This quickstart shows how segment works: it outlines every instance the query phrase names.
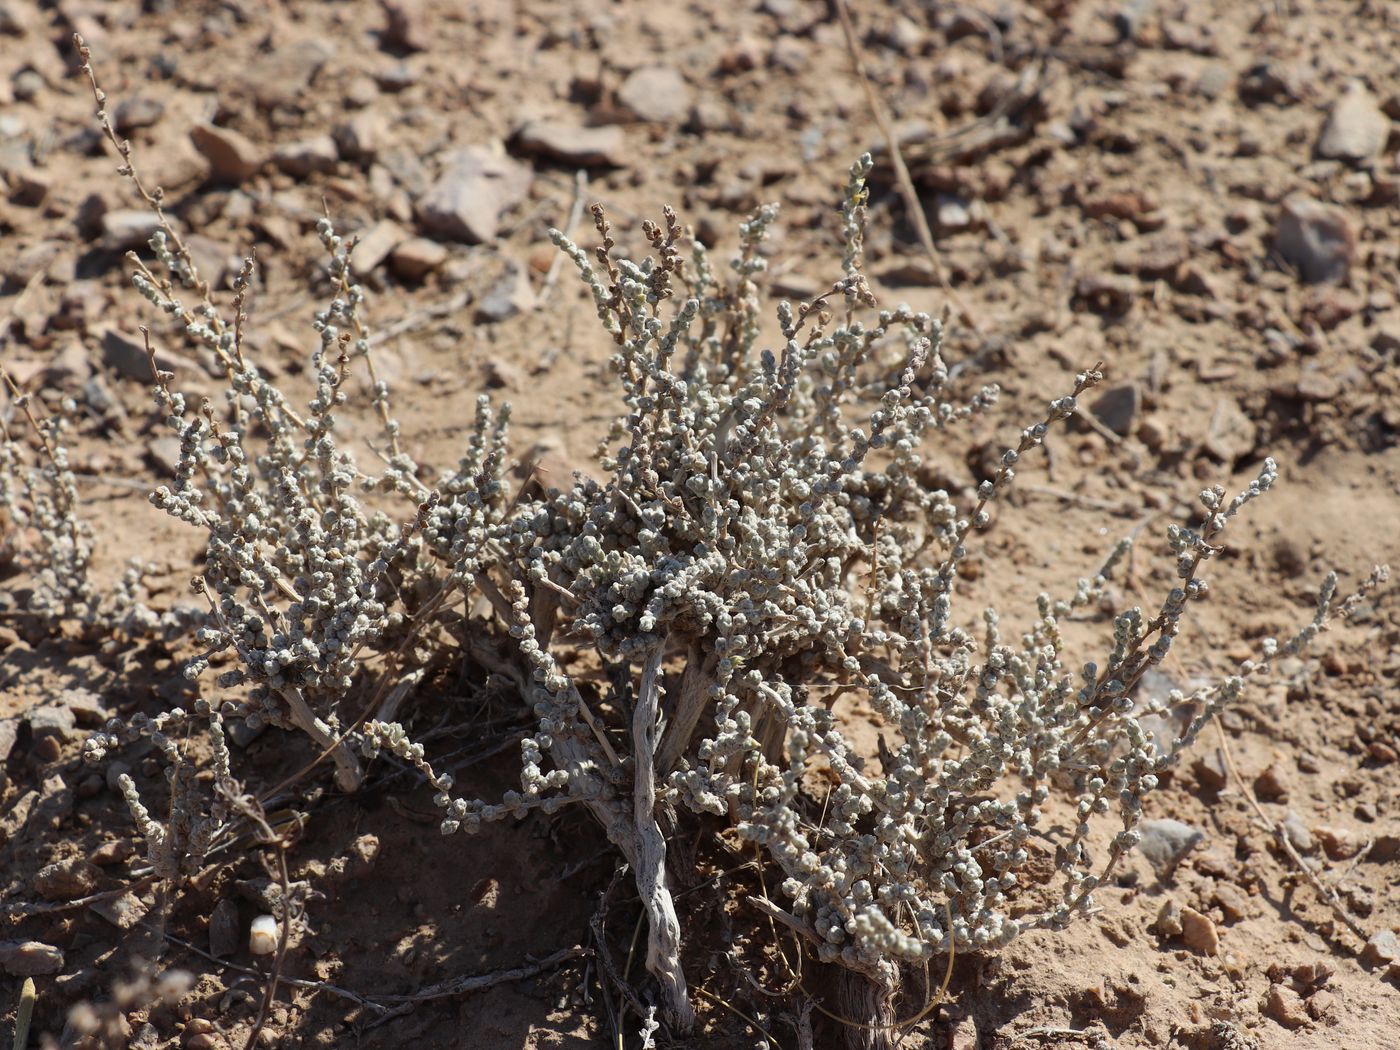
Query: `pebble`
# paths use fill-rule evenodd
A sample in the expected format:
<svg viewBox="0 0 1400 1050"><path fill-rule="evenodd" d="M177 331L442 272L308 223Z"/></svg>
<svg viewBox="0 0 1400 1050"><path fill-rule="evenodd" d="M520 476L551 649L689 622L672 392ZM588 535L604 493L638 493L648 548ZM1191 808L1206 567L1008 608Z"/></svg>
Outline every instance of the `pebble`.
<svg viewBox="0 0 1400 1050"><path fill-rule="evenodd" d="M1140 840L1138 848L1154 870L1159 880L1167 879L1188 853L1205 839L1202 831L1192 826L1170 818L1143 821L1139 826Z"/></svg>
<svg viewBox="0 0 1400 1050"><path fill-rule="evenodd" d="M1295 197L1284 202L1276 232L1278 250L1285 260L1297 268L1306 283L1340 283L1346 278L1356 253L1356 235L1348 216L1341 208L1307 198Z"/></svg>
<svg viewBox="0 0 1400 1050"><path fill-rule="evenodd" d="M626 138L621 128L616 126L590 127L559 121L537 120L524 124L517 134L517 141L521 148L568 164L585 167L622 167L626 160Z"/></svg>
<svg viewBox="0 0 1400 1050"><path fill-rule="evenodd" d="M146 247L151 237L159 227L159 222L148 209L118 209L105 212L100 218L101 247L108 251L120 252Z"/></svg>
<svg viewBox="0 0 1400 1050"><path fill-rule="evenodd" d="M9 718L0 721L0 765L7 761L12 751L18 736L18 725L16 719Z"/></svg>
<svg viewBox="0 0 1400 1050"><path fill-rule="evenodd" d="M313 173L324 173L334 171L339 159L339 153L336 142L328 133L280 145L273 151L272 162L280 171L297 178L303 178Z"/></svg>
<svg viewBox="0 0 1400 1050"><path fill-rule="evenodd" d="M518 366L502 359L493 357L485 362L482 369L484 385L489 389L520 390L524 383L524 375Z"/></svg>
<svg viewBox="0 0 1400 1050"><path fill-rule="evenodd" d="M46 865L35 876L34 888L44 898L51 901L70 900L89 895L97 886L100 873L96 866L81 858L71 858Z"/></svg>
<svg viewBox="0 0 1400 1050"><path fill-rule="evenodd" d="M452 240L470 243L481 243L495 239L503 213L527 198L532 176L529 168L506 156L478 146L458 150L449 157L440 176L418 201L416 210L418 221L425 231Z"/></svg>
<svg viewBox="0 0 1400 1050"><path fill-rule="evenodd" d="M375 110L365 110L334 126L333 135L339 154L343 159L359 162L368 162L375 158L385 142L387 130L383 116Z"/></svg>
<svg viewBox="0 0 1400 1050"><path fill-rule="evenodd" d="M1254 786L1260 797L1267 801L1283 801L1287 799L1289 794L1289 788L1286 777L1281 767L1276 763L1272 763L1255 778Z"/></svg>
<svg viewBox="0 0 1400 1050"><path fill-rule="evenodd" d="M1378 932L1370 937L1365 946L1362 953L1362 960L1374 964L1387 964L1400 960L1400 938L1394 930L1385 929Z"/></svg>
<svg viewBox="0 0 1400 1050"><path fill-rule="evenodd" d="M389 255L391 251L406 239L408 235L404 228L391 220L386 219L357 234L357 242L350 259L355 272L361 274L369 273L379 267Z"/></svg>
<svg viewBox="0 0 1400 1050"><path fill-rule="evenodd" d="M235 130L207 123L196 124L189 134L193 145L209 162L213 179L219 182L237 185L245 181L258 171L265 159L264 151L245 136Z"/></svg>
<svg viewBox="0 0 1400 1050"><path fill-rule="evenodd" d="M37 207L43 204L52 188L53 182L52 176L46 171L29 166L24 166L10 173L9 181L11 198L16 204L28 207Z"/></svg>
<svg viewBox="0 0 1400 1050"><path fill-rule="evenodd" d="M1181 908L1169 898L1163 902L1156 917L1155 926L1158 932L1164 937L1170 938L1180 936L1183 931Z"/></svg>
<svg viewBox="0 0 1400 1050"><path fill-rule="evenodd" d="M1095 417L1113 432L1125 437L1132 432L1135 420L1141 408L1142 400L1140 387L1135 383L1126 383L1108 389L1093 401L1091 409Z"/></svg>
<svg viewBox="0 0 1400 1050"><path fill-rule="evenodd" d="M617 92L619 101L637 120L655 123L672 123L684 117L688 111L692 100L692 92L685 80L674 67L654 65L641 67L630 74Z"/></svg>
<svg viewBox="0 0 1400 1050"><path fill-rule="evenodd" d="M1370 161L1384 149L1390 132L1390 122L1362 82L1353 79L1331 110L1321 130L1316 146L1316 152L1319 157L1343 160L1356 163Z"/></svg>
<svg viewBox="0 0 1400 1050"><path fill-rule="evenodd" d="M181 440L173 436L167 435L150 441L145 451L145 458L168 478L174 478L178 473L181 451Z"/></svg>
<svg viewBox="0 0 1400 1050"><path fill-rule="evenodd" d="M400 278L411 281L419 281L440 267L448 258L449 252L446 247L428 238L414 237L401 242L389 254L389 268Z"/></svg>
<svg viewBox="0 0 1400 1050"><path fill-rule="evenodd" d="M1200 954L1215 956L1219 951L1219 936L1215 923L1207 916L1189 907L1184 907L1181 912L1182 938L1187 947Z"/></svg>
<svg viewBox="0 0 1400 1050"><path fill-rule="evenodd" d="M20 977L53 974L62 970L64 963L63 953L56 947L38 941L0 940L0 969L11 976Z"/></svg>
<svg viewBox="0 0 1400 1050"><path fill-rule="evenodd" d="M1301 1027L1309 1022L1309 1017L1301 997L1290 988L1280 984L1272 984L1268 992L1265 1011L1267 1015L1286 1027L1293 1028Z"/></svg>
<svg viewBox="0 0 1400 1050"><path fill-rule="evenodd" d="M61 743L72 739L76 720L73 712L66 707L56 704L47 704L31 708L22 716L29 725L36 741L46 737L53 737Z"/></svg>
<svg viewBox="0 0 1400 1050"><path fill-rule="evenodd" d="M77 687L64 690L59 699L62 706L72 713L77 725L89 728L96 728L101 726L108 720L109 714L107 706L101 695L86 688Z"/></svg>
<svg viewBox="0 0 1400 1050"><path fill-rule="evenodd" d="M100 338L104 363L124 377L148 384L153 380L149 358L143 341L135 339L115 327L108 327L101 332ZM174 372L178 375L190 367L189 362L163 349L156 349L156 363L161 370Z"/></svg>
<svg viewBox="0 0 1400 1050"><path fill-rule="evenodd" d="M1285 817L1281 825L1284 834L1288 841L1299 853L1306 854L1312 852L1317 846L1316 838L1303 822L1297 813L1290 810Z"/></svg>
<svg viewBox="0 0 1400 1050"><path fill-rule="evenodd" d="M483 294L476 306L475 316L478 321L489 323L498 323L531 308L536 300L524 267L511 263Z"/></svg>
<svg viewBox="0 0 1400 1050"><path fill-rule="evenodd" d="M289 43L254 61L249 65L241 79L247 90L263 109L274 109L279 107L300 108L312 96L308 89L312 81L322 68L335 54L335 47L323 38L313 37L293 43Z"/></svg>
<svg viewBox="0 0 1400 1050"><path fill-rule="evenodd" d="M389 49L399 53L425 51L429 49L432 43L431 31L421 0L380 0L385 17L385 25L381 35L381 41Z"/></svg>
<svg viewBox="0 0 1400 1050"><path fill-rule="evenodd" d="M220 900L210 913L209 928L209 953L217 958L226 958L237 952L240 940L239 910L237 904L231 898L225 897Z"/></svg>
<svg viewBox="0 0 1400 1050"><path fill-rule="evenodd" d="M161 118L165 111L165 104L149 97L136 96L123 99L117 104L113 113L114 128L121 134L128 134L139 129L154 126Z"/></svg>
<svg viewBox="0 0 1400 1050"><path fill-rule="evenodd" d="M1216 885L1211 901L1220 908L1226 922L1236 922L1248 916L1252 910L1248 895L1231 883L1226 882Z"/></svg>
<svg viewBox="0 0 1400 1050"><path fill-rule="evenodd" d="M1192 770L1196 777L1199 785L1206 790L1218 791L1225 787L1228 782L1228 772L1221 751L1217 748L1204 755L1197 757L1193 763Z"/></svg>

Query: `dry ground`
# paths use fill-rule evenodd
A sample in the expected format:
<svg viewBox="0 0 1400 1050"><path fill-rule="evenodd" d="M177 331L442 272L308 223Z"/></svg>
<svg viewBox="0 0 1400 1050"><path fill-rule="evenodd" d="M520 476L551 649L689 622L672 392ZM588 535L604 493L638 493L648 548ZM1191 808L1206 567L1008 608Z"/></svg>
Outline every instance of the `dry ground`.
<svg viewBox="0 0 1400 1050"><path fill-rule="evenodd" d="M607 201L624 248L640 251L640 222L671 202L723 260L744 212L771 199L783 204L770 283L785 296L812 296L838 273L833 202L852 157L881 144L832 8L809 0L674 5L536 0L412 4L324 3L17 0L0 14L0 363L30 390L78 400L82 422L73 455L107 579L133 554L161 563L159 602L183 601L197 540L143 502L172 458L145 384L119 371L121 339L145 322L181 361L179 384L197 395L216 386L128 288L119 249L131 197L95 129L69 36L84 33L141 158L226 295L237 254L256 244L261 272L252 312L258 360L293 391L305 392L313 313L326 291L313 226L322 209L376 248L368 316L391 335L379 348L408 444L421 462L454 463L480 389L513 402L520 458L583 468L615 405L591 306L566 271L551 288L547 226L566 222L583 170L586 202ZM968 390L994 380L1006 392L995 412L930 450L930 482L969 493L985 461L1087 364L1106 362L1110 392L1026 471L976 559L965 609L995 601L1007 623L1096 566L1118 535L1141 531L1129 588L1154 596L1171 579L1159 536L1206 482L1238 488L1273 454L1284 484L1253 510L1212 579L1216 598L1178 646L1177 678L1214 674L1310 617L1317 582L1331 568L1353 584L1377 561L1400 562L1400 165L1391 118L1400 118L1400 9L1386 3L1098 3L1085 0L861 3L853 5L871 78L897 120L958 306L946 352ZM1390 1048L1400 1043L1400 980L1353 936L1271 842L1234 782L1221 783L1212 732L1148 809L1200 827L1206 841L1164 882L1141 859L1070 933L1028 935L1001 955L957 960L950 1004L919 1025L905 1046L1013 1047L1090 1045L1052 1030L1093 1027L1116 1047ZM137 864L122 800L77 759L79 733L106 714L166 706L181 695L174 652L41 636L23 614L27 580L0 566L0 714L16 732L0 781L0 939L35 939L62 950L60 971L40 978L35 1031L60 1034L70 1004L103 999L141 953L199 975L179 1007L131 1012L132 1046L242 1046L264 984L245 945L221 964L203 955L214 903L231 899L249 920L266 877L253 850L218 867L174 902L161 936L139 922L154 902L137 892L120 911L43 905L34 874L53 859L97 855L100 891L122 887ZM373 789L347 799L327 789L292 801L309 816L290 859L315 892L287 974L375 997L519 967L595 937L589 926L615 865L598 832L578 817L533 818L470 840L438 836L427 789L388 768ZM1392 587L1224 719L1231 755L1271 821L1295 813L1305 856L1369 935L1400 927L1400 601ZM616 1045L591 961L579 957L477 992L424 1001L390 1020L330 992L285 988L264 1033L278 1046L545 1048ZM686 959L692 984L703 990L701 1034L660 1046L761 1046L737 1010L761 1022L780 1047L797 1046L790 998L765 998L741 974L767 950L737 882L682 898L682 921L707 931ZM481 698L468 684L434 689L409 709L417 735L464 764L463 787L489 793L510 773L511 698ZM521 193L481 244L420 213L450 156L464 147L503 148ZM947 305L881 157L867 261L881 299L937 312ZM265 787L308 757L270 732L246 746L242 776ZM1167 901L1209 917L1220 943L1209 955L1154 925ZM1284 215L1301 197L1336 205L1324 240L1291 249ZM195 149L189 131L204 120L247 137L237 158ZM71 706L79 727L42 740L23 717L41 704ZM1320 155L1324 123L1355 77L1370 94L1347 96L1340 158ZM622 960L637 912L618 897L602 932ZM568 157L584 127L614 128L601 156ZM553 120L553 153L520 128ZM0 974L0 1004L11 1009L20 981ZM154 763L126 755L140 781L154 784ZM818 1046L838 1044L841 1033L818 1022Z"/></svg>

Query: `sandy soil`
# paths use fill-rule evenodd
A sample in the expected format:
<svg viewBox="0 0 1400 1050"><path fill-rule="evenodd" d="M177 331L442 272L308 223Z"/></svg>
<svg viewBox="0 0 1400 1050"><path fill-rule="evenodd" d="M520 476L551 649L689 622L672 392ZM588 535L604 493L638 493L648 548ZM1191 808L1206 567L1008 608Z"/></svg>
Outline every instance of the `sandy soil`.
<svg viewBox="0 0 1400 1050"><path fill-rule="evenodd" d="M47 402L76 398L82 419L72 454L107 580L134 554L158 560L158 603L184 602L198 539L145 504L143 490L168 474L171 453L147 385L119 371L121 343L143 322L180 362L178 385L196 395L217 385L130 289L120 252L131 196L97 131L69 38L83 32L144 172L161 186L225 299L241 252L256 245L261 269L250 324L259 361L300 397L315 336L308 322L328 291L313 225L323 209L380 253L366 277L381 359L408 446L422 462L454 463L480 389L514 403L519 458L584 469L614 407L605 343L569 271L552 278L547 226L565 223L576 197L607 202L621 245L640 254L642 221L670 202L723 260L746 210L780 201L770 286L806 298L839 274L834 203L848 163L867 148L879 159L867 262L879 298L937 312L949 304L909 223L833 9L809 0L673 5L551 0L367 3L18 1L0 15L0 363ZM968 495L992 455L1085 365L1106 363L1106 393L1027 470L975 558L964 609L995 603L1009 624L1096 567L1120 534L1142 535L1123 599L1159 593L1172 579L1160 536L1209 482L1239 488L1273 455L1283 483L1248 516L1212 577L1215 597L1181 640L1176 680L1216 674L1309 619L1319 580L1333 568L1352 586L1377 562L1400 563L1400 92L1395 79L1400 9L1386 3L1094 3L1087 0L978 0L855 4L869 77L895 117L956 301L947 351L968 390L996 381L1005 393L994 411L930 451L930 481ZM534 817L471 839L439 837L428 788L390 767L360 796L338 796L326 775L287 804L307 816L290 861L314 892L286 974L373 998L524 968L527 975L420 1002L391 1017L310 985L284 988L262 1036L272 1046L537 1048L617 1045L594 954L534 966L562 949L600 945L624 966L638 911L622 890L591 928L616 866L599 832L581 816ZM1064 934L1029 934L999 956L957 958L948 1003L914 1027L904 1046L1018 1048L1038 1046L1388 1048L1400 1043L1400 972L1354 935L1273 842L1234 780L1224 779L1213 730L1148 809L1199 828L1205 839L1166 879L1137 857L1091 917ZM73 1003L107 1000L139 955L198 975L178 1006L129 1008L130 1046L242 1047L262 996L264 964L243 946L221 962L208 957L210 913L223 900L251 920L268 879L255 849L228 856L173 901L161 938L148 888L92 908L44 898L35 875L55 859L96 858L94 893L122 888L139 864L122 798L77 757L81 735L108 714L158 710L182 697L177 650L41 635L22 614L27 579L0 564L0 730L13 729L0 779L0 939L38 940L63 952L59 972L41 976L34 1031L58 1038ZM1298 848L1367 936L1400 929L1400 600L1393 586L1229 712L1222 727L1234 763L1271 822L1295 814ZM784 980L729 854L699 842L682 907L701 1028L659 1046L734 1047L799 1045L793 1018L807 990L769 996ZM410 723L470 794L510 778L517 711L468 682L437 684L409 706ZM508 160L515 196L471 236L423 208L459 150ZM265 788L301 765L311 752L269 732L241 748L242 777ZM1219 946L1164 932L1157 916L1172 906L1204 915ZM43 740L24 719L42 704L72 708L78 725ZM243 138L198 149L190 129L208 121ZM126 754L140 783L160 778L150 755ZM21 979L0 973L0 1009L12 1012ZM841 1031L817 1016L816 1046L841 1045ZM1112 632L1099 620L1074 626L1087 643Z"/></svg>

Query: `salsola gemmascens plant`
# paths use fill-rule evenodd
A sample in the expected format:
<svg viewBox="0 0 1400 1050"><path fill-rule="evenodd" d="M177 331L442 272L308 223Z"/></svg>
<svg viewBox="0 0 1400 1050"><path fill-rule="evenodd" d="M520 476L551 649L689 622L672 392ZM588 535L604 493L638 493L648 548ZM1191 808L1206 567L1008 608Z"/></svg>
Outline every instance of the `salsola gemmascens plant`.
<svg viewBox="0 0 1400 1050"><path fill-rule="evenodd" d="M1070 659L1060 628L1069 615L1097 613L1125 542L1069 595L1038 597L1035 621L1006 637L995 611L964 610L956 599L960 571L1020 466L1102 375L1088 367L1011 443L970 504L920 481L922 455L943 432L994 403L995 386L960 394L942 354L943 323L904 306L880 310L861 272L868 155L853 165L841 197L842 257L829 292L808 303L774 305L775 347L765 339L763 243L778 209L760 208L740 227L740 247L723 274L671 213L643 228L650 255L624 258L601 207L593 211L600 244L591 254L555 230L609 337L624 408L600 448L601 479L510 491L506 411L481 400L467 449L436 484L401 450L387 387L375 373L350 243L320 222L334 294L316 318L315 395L298 408L256 367L243 337L254 262L244 264L229 311L217 307L154 194L141 185L95 86L100 122L159 221L150 264L133 257L134 283L225 375L225 404L190 406L151 354L157 399L182 448L176 477L152 501L204 533L209 621L198 636L207 650L186 669L202 690L194 715L299 729L335 762L339 787L355 791L365 774L360 758L389 750L432 781L447 833L573 804L591 811L630 867L648 923L647 964L669 1023L681 1030L692 1022L667 838L706 825L760 856L777 892L754 903L755 937L774 919L845 977L843 1010L857 1038L878 1043L890 1031L903 973L936 957L996 948L1031 928L1057 929L1093 907L1093 894L1135 844L1144 801L1214 713L1347 609L1329 576L1312 623L1216 684L1163 702L1190 715L1171 739L1148 733L1138 685L1168 655L1234 516L1278 480L1272 459L1242 492L1202 491L1203 523L1167 530L1178 579L1154 607L1120 611L1095 660ZM459 798L394 714L420 679L462 657L512 686L535 720L522 744L519 783L489 800ZM367 368L380 433L375 471L359 466L336 431L349 368ZM876 754L862 753L843 732L832 705L849 693L866 698L885 732ZM1054 827L1043 812L1052 793L1068 794L1078 819Z"/></svg>

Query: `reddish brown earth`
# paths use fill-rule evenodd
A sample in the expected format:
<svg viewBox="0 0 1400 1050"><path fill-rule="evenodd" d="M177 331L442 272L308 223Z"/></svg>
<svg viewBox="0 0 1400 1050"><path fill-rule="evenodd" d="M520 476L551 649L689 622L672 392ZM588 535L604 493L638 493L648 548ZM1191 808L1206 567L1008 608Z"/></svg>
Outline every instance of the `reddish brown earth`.
<svg viewBox="0 0 1400 1050"><path fill-rule="evenodd" d="M744 213L763 201L782 203L769 284L784 296L810 297L840 272L834 204L849 162L865 148L878 153L867 262L879 299L936 312L949 304L913 234L832 8L806 0L674 5L536 0L397 3L407 21L392 31L378 4L18 2L0 4L0 362L48 404L75 397L82 420L72 453L107 580L134 554L160 562L158 604L182 600L198 539L145 504L142 490L163 478L162 427L146 385L113 371L103 341L147 323L159 344L180 344L130 289L105 216L137 205L96 129L69 37L84 33L146 173L199 244L225 302L238 254L256 245L260 270L250 323L258 362L301 397L325 280L313 226L324 204L343 233L361 232L382 258L367 274L369 320L392 335L377 349L409 447L421 462L454 463L480 389L514 403L519 456L584 467L614 408L605 342L568 271L538 305L554 255L545 231L569 216L578 165L532 148L531 120L615 136L588 160L584 202L606 201L622 248L641 255L640 222L671 202L723 261ZM970 494L982 462L1095 360L1109 373L1098 427L1076 422L1027 470L975 559L964 610L995 602L1008 625L1097 566L1118 535L1141 532L1122 600L1158 595L1173 577L1160 535L1209 482L1239 489L1274 455L1283 483L1252 508L1211 577L1215 598L1185 632L1170 670L1180 681L1218 673L1309 619L1319 580L1334 567L1353 586L1379 561L1400 562L1400 166L1399 9L1389 3L979 2L855 4L867 70L898 123L953 291L976 327L954 320L945 353L968 390L996 381L1005 393L995 410L929 451L931 481ZM1141 857L1070 932L1029 934L1000 955L956 959L949 1002L914 1028L906 1047L1113 1046L1391 1048L1400 1043L1400 975L1363 946L1273 843L1234 781L1216 782L1214 729L1147 809L1197 826L1206 839L1163 884ZM12 605L0 614L0 718L96 693L61 748L19 730L0 779L0 939L38 940L63 951L62 969L39 979L35 1032L58 1036L73 1003L105 1000L141 954L199 977L177 1007L130 1008L131 1046L243 1046L263 991L265 964L242 948L221 965L204 956L212 907L225 898L253 917L259 851L232 852L175 899L162 934L76 907L30 913L44 865L104 850L95 890L120 888L140 861L121 859L133 833L121 799L77 755L84 723L177 699L179 651L42 635ZM590 923L616 865L600 834L580 816L537 817L469 839L438 835L429 789L387 768L361 796L341 798L328 785L289 801L308 818L289 859L313 892L285 973L375 998L521 967L575 945L596 946ZM1232 759L1270 821L1296 813L1306 860L1369 936L1400 929L1400 606L1394 586L1244 699L1222 722ZM569 1048L618 1044L593 957L576 957L479 991L421 1001L391 1020L329 991L285 986L263 1032L266 1046ZM703 889L681 897L682 923L701 930L685 960L702 1021L698 1034L658 1046L763 1046L744 1014L789 1048L804 990L765 998L742 971L780 987L767 925L740 901L754 886L722 872L735 859L703 843L696 855ZM441 686L409 706L409 725L444 762L465 762L461 790L494 795L512 776L512 698ZM477 244L419 212L451 154L469 146L510 158L518 197ZM269 732L243 750L239 776L264 788L302 765L309 751ZM1204 916L1219 942L1214 955L1156 927L1167 902ZM1333 205L1331 244L1295 245L1286 213L1312 215L1303 200ZM600 928L623 966L638 910L619 891ZM247 138L231 150L190 136L204 120ZM176 384L195 394L217 390L196 364ZM12 1012L21 981L0 973L0 1009ZM1076 640L1101 640L1112 627L1099 620L1074 625ZM1 568L0 585L22 603L27 580ZM273 149L331 134L330 140L272 160ZM154 767L128 755L139 783L155 785ZM817 1021L818 1046L840 1043L840 1031ZM1149 11L1121 33L1115 15ZM853 731L870 711L844 712Z"/></svg>

